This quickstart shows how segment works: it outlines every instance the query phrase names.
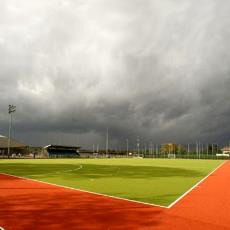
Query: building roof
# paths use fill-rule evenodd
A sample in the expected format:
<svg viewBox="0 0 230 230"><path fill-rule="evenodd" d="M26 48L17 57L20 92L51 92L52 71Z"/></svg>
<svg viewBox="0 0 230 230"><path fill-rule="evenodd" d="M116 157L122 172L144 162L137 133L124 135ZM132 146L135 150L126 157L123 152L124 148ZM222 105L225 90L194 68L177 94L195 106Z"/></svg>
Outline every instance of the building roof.
<svg viewBox="0 0 230 230"><path fill-rule="evenodd" d="M223 151L230 151L230 146L226 146L221 149Z"/></svg>
<svg viewBox="0 0 230 230"><path fill-rule="evenodd" d="M10 146L14 148L22 148L27 146L27 145L16 140L12 139L11 140L11 144ZM7 137L0 135L0 148L7 148L8 146L8 137Z"/></svg>
<svg viewBox="0 0 230 230"><path fill-rule="evenodd" d="M77 149L77 150L81 148L82 147L76 146L70 146L56 145L48 145L43 148L48 149L61 149L65 150L70 149L68 150L73 149Z"/></svg>

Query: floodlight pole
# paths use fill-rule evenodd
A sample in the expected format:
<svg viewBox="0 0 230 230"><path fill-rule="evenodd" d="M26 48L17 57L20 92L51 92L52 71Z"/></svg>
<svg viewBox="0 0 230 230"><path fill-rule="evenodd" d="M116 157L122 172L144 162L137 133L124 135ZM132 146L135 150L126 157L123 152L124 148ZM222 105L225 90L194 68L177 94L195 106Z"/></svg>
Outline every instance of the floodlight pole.
<svg viewBox="0 0 230 230"><path fill-rule="evenodd" d="M11 141L11 136L12 122L12 113L16 111L16 106L12 105L9 105L8 112L10 116L9 124L9 128L8 143L8 158L10 157L10 153Z"/></svg>
<svg viewBox="0 0 230 230"><path fill-rule="evenodd" d="M199 150L198 143L196 140L196 154L198 160L198 154Z"/></svg>
<svg viewBox="0 0 230 230"><path fill-rule="evenodd" d="M97 144L97 154L99 151L99 144Z"/></svg>
<svg viewBox="0 0 230 230"><path fill-rule="evenodd" d="M106 139L106 157L108 157L108 151L109 139L109 135L108 137L109 133L108 135L109 130L107 126Z"/></svg>
<svg viewBox="0 0 230 230"><path fill-rule="evenodd" d="M138 157L140 157L140 153L139 152L140 150L139 146L140 148L140 140L141 139L137 138L137 147Z"/></svg>
<svg viewBox="0 0 230 230"><path fill-rule="evenodd" d="M10 113L9 127L8 136L8 155L7 153L9 159L10 154L10 150L11 140L11 135L12 121L12 113Z"/></svg>
<svg viewBox="0 0 230 230"><path fill-rule="evenodd" d="M127 158L129 154L129 141L130 140L126 139L126 146L127 144L126 148L127 152Z"/></svg>

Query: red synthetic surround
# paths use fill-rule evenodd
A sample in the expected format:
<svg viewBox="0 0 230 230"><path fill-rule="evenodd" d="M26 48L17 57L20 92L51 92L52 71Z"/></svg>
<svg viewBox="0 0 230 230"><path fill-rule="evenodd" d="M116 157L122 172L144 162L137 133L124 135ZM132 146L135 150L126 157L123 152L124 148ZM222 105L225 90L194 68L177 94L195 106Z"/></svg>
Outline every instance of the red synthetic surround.
<svg viewBox="0 0 230 230"><path fill-rule="evenodd" d="M229 186L230 180L230 161L227 162L197 187L170 209L155 207L102 196L59 187L33 181L0 174L0 226L8 230L84 230L84 229L107 230L119 229L132 230L140 229L173 230L230 230L230 190Z"/></svg>

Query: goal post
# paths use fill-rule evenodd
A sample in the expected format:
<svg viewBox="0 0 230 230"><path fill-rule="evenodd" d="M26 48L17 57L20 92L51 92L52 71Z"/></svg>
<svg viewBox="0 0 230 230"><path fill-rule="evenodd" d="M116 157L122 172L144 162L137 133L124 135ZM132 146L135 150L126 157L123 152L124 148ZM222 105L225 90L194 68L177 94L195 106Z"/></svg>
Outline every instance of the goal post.
<svg viewBox="0 0 230 230"><path fill-rule="evenodd" d="M176 154L168 154L168 159L175 159L176 158Z"/></svg>

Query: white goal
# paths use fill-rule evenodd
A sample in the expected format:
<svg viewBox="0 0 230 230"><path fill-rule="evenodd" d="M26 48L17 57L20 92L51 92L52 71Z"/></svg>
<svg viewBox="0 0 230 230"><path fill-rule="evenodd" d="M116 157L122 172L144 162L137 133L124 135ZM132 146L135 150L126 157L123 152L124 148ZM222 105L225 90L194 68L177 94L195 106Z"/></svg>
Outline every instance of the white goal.
<svg viewBox="0 0 230 230"><path fill-rule="evenodd" d="M176 154L168 154L168 159L175 159L176 158Z"/></svg>

